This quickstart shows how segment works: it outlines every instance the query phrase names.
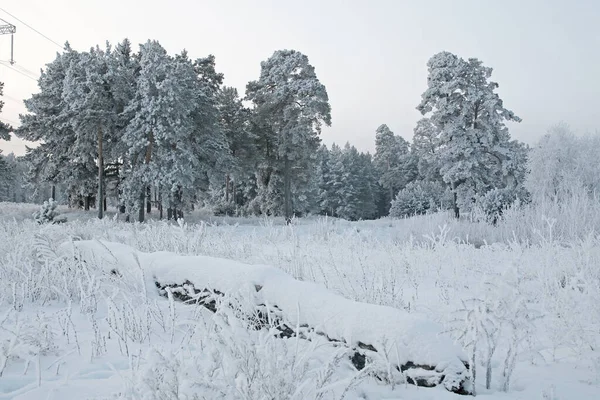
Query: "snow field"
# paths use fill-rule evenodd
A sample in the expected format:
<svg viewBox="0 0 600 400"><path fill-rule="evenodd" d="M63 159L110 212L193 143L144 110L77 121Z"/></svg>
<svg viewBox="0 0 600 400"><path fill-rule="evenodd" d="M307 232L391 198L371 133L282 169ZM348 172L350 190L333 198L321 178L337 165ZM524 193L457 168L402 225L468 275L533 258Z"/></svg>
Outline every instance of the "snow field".
<svg viewBox="0 0 600 400"><path fill-rule="evenodd" d="M241 221L237 224L171 224L155 221L144 225L71 218L66 225L40 227L31 220L16 221L7 219L0 223L0 297L3 307L0 335L1 356L0 398L30 399L45 398L195 398L271 398L376 398L441 399L458 397L443 390L398 386L383 386L367 374L357 373L347 361L348 354L315 336L314 340L276 339L272 332L247 330L250 323L228 309L216 314L154 296L138 267L127 280L110 275L109 262L92 266L59 260L59 246L70 239L97 239L122 243L144 252L168 251L183 255L200 255L274 266L301 280L317 282L348 299L392 307L422 315L444 326L471 357L473 340L478 328L499 327L488 337L497 344L490 361L492 377L489 391L485 388L488 341L480 328L476 352L478 395L491 398L593 399L599 397L600 367L598 348L600 320L599 300L600 248L597 236L566 244L550 240L527 246L515 241L478 246L454 240L453 227L439 228L426 236L403 241L406 225L401 221L347 222L332 220L299 221L297 226L285 227L276 220ZM507 388L504 374L512 371Z"/></svg>

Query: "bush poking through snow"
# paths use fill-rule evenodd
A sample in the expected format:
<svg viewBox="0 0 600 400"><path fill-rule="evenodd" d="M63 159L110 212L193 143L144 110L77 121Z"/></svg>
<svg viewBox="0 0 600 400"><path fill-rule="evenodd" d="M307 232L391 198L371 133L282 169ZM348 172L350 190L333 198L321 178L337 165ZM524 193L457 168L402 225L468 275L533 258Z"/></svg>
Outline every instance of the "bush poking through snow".
<svg viewBox="0 0 600 400"><path fill-rule="evenodd" d="M469 351L472 377L475 385L478 378L478 364L484 363L485 367L485 388L490 390L492 379L492 360L500 345L505 351L502 372L502 390L508 392L518 354L524 350L524 344L532 338L535 320L541 317L539 313L535 311L521 293L522 282L519 271L509 268L504 274L485 283L485 290L481 297L462 301L463 307L457 311L461 318L454 321L459 340Z"/></svg>
<svg viewBox="0 0 600 400"><path fill-rule="evenodd" d="M408 184L404 189L400 190L391 204L390 212L389 213L390 217L401 218L425 214L429 212L434 212L440 209L448 208L451 203L447 193L442 185L436 182L419 181L415 181Z"/></svg>
<svg viewBox="0 0 600 400"><path fill-rule="evenodd" d="M58 204L51 197L49 200L44 202L40 208L40 210L36 211L33 215L34 220L39 224L54 223L59 223L66 222L66 218L56 219L59 213L55 210Z"/></svg>
<svg viewBox="0 0 600 400"><path fill-rule="evenodd" d="M489 191L479 199L478 203L485 215L487 222L496 225L502 216L504 211L517 202L525 204L529 202L529 194L522 188L518 189L510 188L504 188L502 189L494 189Z"/></svg>
<svg viewBox="0 0 600 400"><path fill-rule="evenodd" d="M235 299L226 299L235 302L228 307L220 307L220 312L196 322L193 334L185 340L185 345L174 351L153 347L145 354L143 367L135 370L126 390L126 398L141 398L149 400L166 400L215 398L232 399L342 399L347 391L367 377L367 372L356 372L350 367L346 349L338 348L324 342L315 336L309 341L296 338L285 340L278 340L271 329L253 330L251 320L241 318Z"/></svg>

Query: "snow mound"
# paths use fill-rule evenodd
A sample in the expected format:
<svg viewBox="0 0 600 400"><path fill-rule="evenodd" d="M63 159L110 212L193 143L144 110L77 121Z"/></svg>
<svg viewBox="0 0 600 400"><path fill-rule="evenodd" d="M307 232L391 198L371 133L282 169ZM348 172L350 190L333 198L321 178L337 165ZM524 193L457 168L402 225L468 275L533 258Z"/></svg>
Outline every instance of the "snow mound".
<svg viewBox="0 0 600 400"><path fill-rule="evenodd" d="M382 357L388 365L383 366L386 370L391 365L401 372L408 381L423 386L435 386L442 383L448 390L463 393L471 393L470 380L466 354L442 333L442 327L420 315L389 307L357 302L342 297L315 283L299 281L277 268L263 265L252 265L230 260L204 256L183 256L168 252L143 253L123 244L101 241L76 241L63 244L60 250L66 255L76 257L87 263L93 263L103 272L124 276L142 271L147 280L146 285L151 295L159 295L157 288L192 286L197 289L215 291L232 295L239 293L252 293L257 304L277 309L282 318L289 327L309 326L317 332L322 332L331 340L344 343L364 355L369 362L382 362Z"/></svg>

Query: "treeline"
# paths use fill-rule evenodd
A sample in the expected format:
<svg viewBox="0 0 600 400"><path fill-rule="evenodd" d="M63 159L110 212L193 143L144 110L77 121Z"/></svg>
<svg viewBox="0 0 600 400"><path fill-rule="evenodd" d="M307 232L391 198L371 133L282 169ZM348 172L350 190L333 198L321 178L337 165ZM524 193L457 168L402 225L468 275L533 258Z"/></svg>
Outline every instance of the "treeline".
<svg viewBox="0 0 600 400"><path fill-rule="evenodd" d="M465 60L447 52L434 55L429 62L428 86L417 109L425 116L416 126L411 144L382 124L375 132L376 153L362 153L349 144L328 148L320 143L321 126L331 124L330 107L327 92L305 54L292 50L279 50L262 63L259 79L248 83L243 99L235 89L223 85L223 75L216 70L214 56L191 60L185 51L172 57L155 41L147 41L135 53L127 39L115 46L98 47L79 53L66 45L65 50L46 66L39 81L39 93L24 101L29 113L21 116L21 125L14 133L21 138L41 144L28 150L24 160L29 166L27 181L38 184L59 185L69 202L88 208L96 204L100 219L107 206L115 207L142 222L146 214L156 208L161 217L173 218L196 206L211 206L216 213L239 215L258 214L291 216L321 213L352 220L376 218L386 215L403 216L441 208L453 208L456 215L484 197L492 204L507 204L523 194L527 147L511 139L504 122L520 119L504 107L495 90L498 85L490 80L492 70L476 59Z"/></svg>

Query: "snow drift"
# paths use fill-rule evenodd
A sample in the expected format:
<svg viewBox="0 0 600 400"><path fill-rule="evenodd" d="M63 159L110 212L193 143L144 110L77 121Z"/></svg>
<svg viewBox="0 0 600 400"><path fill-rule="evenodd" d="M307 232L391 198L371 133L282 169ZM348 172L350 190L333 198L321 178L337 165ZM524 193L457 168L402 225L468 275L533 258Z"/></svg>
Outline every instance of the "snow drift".
<svg viewBox="0 0 600 400"><path fill-rule="evenodd" d="M390 366L401 372L408 383L431 387L441 385L454 393L471 394L472 388L466 354L444 335L439 325L421 316L393 308L348 300L314 283L298 281L277 268L261 265L250 265L235 261L204 256L183 256L168 252L143 253L120 243L93 241L65 242L61 247L62 253L96 265L102 272L125 276L142 271L145 277L148 294L170 297L189 302L194 301L212 310L218 305L213 296L250 294L256 310L267 319L280 321L281 336L302 336L302 330L310 329L341 345L347 346L354 350L353 363L358 369L370 364L375 373L388 371Z"/></svg>

